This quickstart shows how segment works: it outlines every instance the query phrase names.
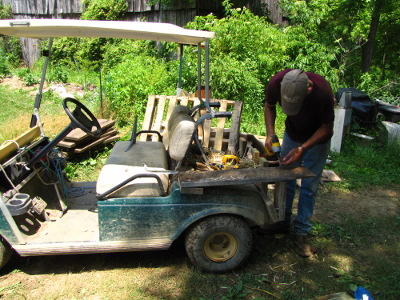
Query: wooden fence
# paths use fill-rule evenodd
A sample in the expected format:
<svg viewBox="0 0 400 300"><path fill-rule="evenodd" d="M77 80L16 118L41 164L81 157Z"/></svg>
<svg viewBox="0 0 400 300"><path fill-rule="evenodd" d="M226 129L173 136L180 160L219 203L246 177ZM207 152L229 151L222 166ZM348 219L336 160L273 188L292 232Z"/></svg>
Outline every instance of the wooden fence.
<svg viewBox="0 0 400 300"><path fill-rule="evenodd" d="M149 5L150 0L127 0L127 11L123 20L135 21L162 22L175 24L182 27L199 15L206 15L212 13L219 17L223 17L223 12L222 1L218 1L198 0L194 1L182 0L176 0L173 7L169 7L163 4ZM3 5L10 5L15 19L50 18L79 19L84 9L82 5L82 0L0 0ZM267 14L273 23L285 25L286 22L278 5L278 0L247 0L245 5L259 15ZM39 51L38 42L31 39L22 38L21 41L23 51L24 59L27 65L30 66L35 62L39 55Z"/></svg>

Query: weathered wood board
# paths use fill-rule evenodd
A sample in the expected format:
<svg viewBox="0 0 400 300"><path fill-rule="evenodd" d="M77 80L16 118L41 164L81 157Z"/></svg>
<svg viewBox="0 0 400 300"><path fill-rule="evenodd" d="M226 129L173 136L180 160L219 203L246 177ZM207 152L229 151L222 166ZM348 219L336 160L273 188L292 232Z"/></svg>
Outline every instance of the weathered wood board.
<svg viewBox="0 0 400 300"><path fill-rule="evenodd" d="M12 141L5 142L0 148L0 161L2 161L8 157L14 152L20 148L24 146L34 140L40 136L40 129L38 125L37 125L19 136Z"/></svg>
<svg viewBox="0 0 400 300"><path fill-rule="evenodd" d="M251 184L264 182L271 183L290 180L294 179L311 177L316 176L310 171L303 167L263 167L259 168L235 169L214 171L194 172L181 172L178 176L181 187L186 188L217 186L237 185L246 184Z"/></svg>
<svg viewBox="0 0 400 300"><path fill-rule="evenodd" d="M205 120L203 124L199 126L198 136L204 148L212 148L218 151L227 151L232 154L237 154L238 150L240 125L243 103L239 101L226 100L220 99L212 99L211 101L220 103L222 107L215 109L220 112L231 111L233 112L230 128L227 128L227 118L218 118L215 122L216 127L212 127L214 120ZM192 108L200 103L200 100L196 97L156 95L150 95L148 99L142 130L153 130L161 133L165 130L169 118L175 106L179 104ZM152 140L154 134L148 133L143 133L140 137L140 141L147 141ZM200 112L204 114L205 110Z"/></svg>
<svg viewBox="0 0 400 300"><path fill-rule="evenodd" d="M88 134L79 128L77 128L73 130L66 136L65 140L68 141L74 141L77 145L79 142L80 141L85 139L90 136ZM115 121L111 120L102 119L98 119L100 125L103 131L115 125Z"/></svg>

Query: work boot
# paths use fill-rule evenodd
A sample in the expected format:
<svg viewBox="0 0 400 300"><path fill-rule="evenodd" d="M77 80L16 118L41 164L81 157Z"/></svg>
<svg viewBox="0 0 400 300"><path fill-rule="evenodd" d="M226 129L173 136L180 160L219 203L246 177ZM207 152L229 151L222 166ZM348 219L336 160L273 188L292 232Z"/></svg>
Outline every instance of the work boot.
<svg viewBox="0 0 400 300"><path fill-rule="evenodd" d="M300 256L305 257L310 257L314 252L315 254L316 250L312 248L311 248L308 237L307 235L303 235L295 234L294 237L294 244L295 250Z"/></svg>
<svg viewBox="0 0 400 300"><path fill-rule="evenodd" d="M269 227L261 231L261 234L265 235L284 234L289 234L290 232L290 221L285 221L279 221L270 225Z"/></svg>

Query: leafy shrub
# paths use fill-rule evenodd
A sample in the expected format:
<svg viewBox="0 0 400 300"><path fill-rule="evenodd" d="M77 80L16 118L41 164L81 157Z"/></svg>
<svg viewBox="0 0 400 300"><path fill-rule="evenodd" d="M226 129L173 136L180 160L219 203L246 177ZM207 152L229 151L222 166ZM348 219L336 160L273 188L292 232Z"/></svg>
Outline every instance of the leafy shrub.
<svg viewBox="0 0 400 300"><path fill-rule="evenodd" d="M3 50L1 48L0 51L0 77L2 77L10 74L10 70L8 60L7 60Z"/></svg>
<svg viewBox="0 0 400 300"><path fill-rule="evenodd" d="M331 62L335 60L335 56L328 47L316 40L310 39L306 30L292 26L280 28L267 22L265 18L256 16L247 9L233 9L229 1L224 1L226 17L218 20L215 16L196 17L194 21L188 24L187 28L215 31L216 37L210 41L212 57L211 77L211 82L214 98L224 98L243 101L245 112L242 119L243 128L254 133L265 134L263 115L264 88L268 83L269 79L276 73L287 68L302 68L307 71L316 72L326 77L333 86L337 86L339 72L331 67ZM194 56L188 64L195 66ZM277 115L278 119L284 121L284 116Z"/></svg>
<svg viewBox="0 0 400 300"><path fill-rule="evenodd" d="M48 78L49 81L59 83L57 82L66 83L68 82L68 72L65 67L58 65L56 65L50 70Z"/></svg>
<svg viewBox="0 0 400 300"><path fill-rule="evenodd" d="M39 81L30 71L24 78L24 81L27 86L32 86L40 82Z"/></svg>
<svg viewBox="0 0 400 300"><path fill-rule="evenodd" d="M17 70L17 74L16 74L19 79L22 80L25 78L28 73L30 73L30 69L26 67L22 68L20 68Z"/></svg>
<svg viewBox="0 0 400 300"><path fill-rule="evenodd" d="M117 20L122 17L125 13L127 8L127 4L125 0L84 0L83 3L85 9L80 19L93 20Z"/></svg>
<svg viewBox="0 0 400 300"><path fill-rule="evenodd" d="M18 69L17 74L17 75L19 79L24 81L27 86L31 86L35 84L39 83L39 81L34 75L31 71L30 69L25 67L26 68L22 68Z"/></svg>
<svg viewBox="0 0 400 300"><path fill-rule="evenodd" d="M110 104L111 109L115 112L120 124L126 124L132 121L132 116L137 115L142 116L145 110L145 104L149 95L154 94L171 94L175 93L174 88L174 81L170 74L166 63L153 57L142 55L133 56L128 55L123 57L120 63L110 70L105 79L104 90Z"/></svg>

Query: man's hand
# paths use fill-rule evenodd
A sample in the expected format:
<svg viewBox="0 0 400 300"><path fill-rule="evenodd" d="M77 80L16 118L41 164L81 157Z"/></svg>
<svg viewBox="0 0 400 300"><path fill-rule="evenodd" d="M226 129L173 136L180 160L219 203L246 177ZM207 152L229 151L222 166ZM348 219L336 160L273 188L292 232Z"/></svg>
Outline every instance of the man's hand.
<svg viewBox="0 0 400 300"><path fill-rule="evenodd" d="M293 164L299 160L303 154L303 150L304 151L302 147L297 147L293 149L285 156L285 157L281 159L281 165L289 165Z"/></svg>
<svg viewBox="0 0 400 300"><path fill-rule="evenodd" d="M271 143L272 137L273 136L267 136L266 140L265 141L265 146L271 154L272 152L273 154L272 145L272 141Z"/></svg>

